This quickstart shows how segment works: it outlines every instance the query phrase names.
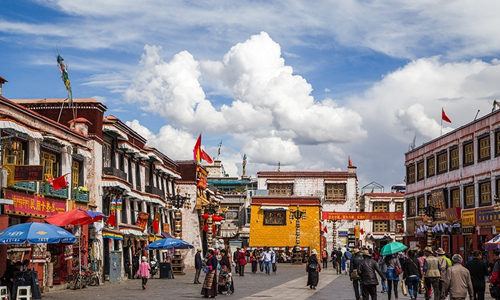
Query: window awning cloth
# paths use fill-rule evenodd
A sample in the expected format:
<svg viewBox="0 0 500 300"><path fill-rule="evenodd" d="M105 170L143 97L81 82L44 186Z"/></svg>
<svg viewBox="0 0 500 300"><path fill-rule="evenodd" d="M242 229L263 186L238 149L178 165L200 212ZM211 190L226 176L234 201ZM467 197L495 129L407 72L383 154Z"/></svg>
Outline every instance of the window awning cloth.
<svg viewBox="0 0 500 300"><path fill-rule="evenodd" d="M376 235L370 234L370 236L368 236L368 238L376 240L380 240L389 239L393 240L394 238L389 234L386 233L382 235Z"/></svg>
<svg viewBox="0 0 500 300"><path fill-rule="evenodd" d="M107 125L103 125L103 129L101 129L105 132L112 132L116 134L121 138L128 141L128 136L123 132L113 126Z"/></svg>
<svg viewBox="0 0 500 300"><path fill-rule="evenodd" d="M280 210L289 210L289 208L288 207L276 206L261 206L261 210L269 211Z"/></svg>
<svg viewBox="0 0 500 300"><path fill-rule="evenodd" d="M123 240L123 235L115 233L107 232L103 232L102 235L103 238L108 238L118 240Z"/></svg>
<svg viewBox="0 0 500 300"><path fill-rule="evenodd" d="M130 229L120 229L120 231L124 234L122 235L127 235L138 236L143 237L144 235L144 233L138 230Z"/></svg>
<svg viewBox="0 0 500 300"><path fill-rule="evenodd" d="M129 187L124 184L117 181L109 181L103 180L102 182L102 186L105 187L117 187L126 191L126 192L130 192L131 191L130 187Z"/></svg>
<svg viewBox="0 0 500 300"><path fill-rule="evenodd" d="M118 142L118 146L120 149L124 149L127 153L132 153L134 154L139 153L139 150L132 147L132 146L125 142Z"/></svg>
<svg viewBox="0 0 500 300"><path fill-rule="evenodd" d="M266 183L268 183L275 184L273 183L280 184L293 184L296 182L293 180L266 180Z"/></svg>
<svg viewBox="0 0 500 300"><path fill-rule="evenodd" d="M5 120L0 120L0 129L8 129L6 128L12 129L21 133L23 133L34 139L37 139L42 140L43 138L42 134L40 132L34 131L28 128L13 121Z"/></svg>

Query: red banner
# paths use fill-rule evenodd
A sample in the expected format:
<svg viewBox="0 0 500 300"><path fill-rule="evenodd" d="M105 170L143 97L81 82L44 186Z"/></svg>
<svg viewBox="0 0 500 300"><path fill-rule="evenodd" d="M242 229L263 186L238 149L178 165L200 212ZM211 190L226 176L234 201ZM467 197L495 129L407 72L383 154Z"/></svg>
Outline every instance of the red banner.
<svg viewBox="0 0 500 300"><path fill-rule="evenodd" d="M26 194L13 192L9 190L4 190L5 198L11 199L14 201L14 205L6 205L4 206L6 214L17 214L25 216L44 217L50 216L66 211L66 201L59 201Z"/></svg>
<svg viewBox="0 0 500 300"><path fill-rule="evenodd" d="M403 216L403 212L322 212L322 219L325 220L402 220Z"/></svg>

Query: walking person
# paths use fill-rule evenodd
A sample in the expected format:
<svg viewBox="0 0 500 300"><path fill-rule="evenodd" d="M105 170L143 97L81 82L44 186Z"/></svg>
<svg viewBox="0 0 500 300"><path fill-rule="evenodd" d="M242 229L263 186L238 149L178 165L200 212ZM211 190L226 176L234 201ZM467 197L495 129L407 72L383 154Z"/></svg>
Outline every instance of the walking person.
<svg viewBox="0 0 500 300"><path fill-rule="evenodd" d="M271 267L272 255L273 254L269 246L263 254L263 262L265 267L265 271L267 275L270 275L271 271Z"/></svg>
<svg viewBox="0 0 500 300"><path fill-rule="evenodd" d="M405 283L408 287L408 292L412 300L416 300L418 295L418 289L422 275L417 258L415 256L415 251L409 251L409 258L405 260L403 267L403 278L405 281Z"/></svg>
<svg viewBox="0 0 500 300"><path fill-rule="evenodd" d="M442 248L438 248L436 251L436 256L441 267L441 274L444 274L449 266L450 267L452 266L451 261L450 259L450 263L448 266L448 260L445 255L446 254ZM443 291L443 287L444 283L443 277L442 275L439 281L439 290L442 291Z"/></svg>
<svg viewBox="0 0 500 300"><path fill-rule="evenodd" d="M264 269L263 252L265 252L261 249L262 250L258 250L259 255L258 256L258 261L260 273L263 273Z"/></svg>
<svg viewBox="0 0 500 300"><path fill-rule="evenodd" d="M488 267L486 263L482 260L482 256L480 251L476 250L473 253L473 259L467 262L465 267L469 270L473 287L474 295L475 300L485 300L485 289L486 287L485 282L485 278L489 275L488 271Z"/></svg>
<svg viewBox="0 0 500 300"><path fill-rule="evenodd" d="M306 272L308 273L308 277L307 284L305 284L311 288L309 289L315 289L318 284L319 280L319 272L321 271L321 267L318 260L317 253L316 249L313 249L310 256L309 257L306 266Z"/></svg>
<svg viewBox="0 0 500 300"><path fill-rule="evenodd" d="M275 252L271 250L272 256L271 255L271 260L272 270L273 274L276 274L277 272L277 256Z"/></svg>
<svg viewBox="0 0 500 300"><path fill-rule="evenodd" d="M431 247L427 246L424 250L425 257L423 269L423 274L425 282L426 289L427 291L425 295L425 299L428 300L430 299L430 295L431 287L434 294L434 300L440 300L441 294L439 288L439 281L441 277L441 266L437 258L432 255L433 251Z"/></svg>
<svg viewBox="0 0 500 300"><path fill-rule="evenodd" d="M321 255L323 267L325 269L327 268L328 258L328 253L325 247L325 250L324 248Z"/></svg>
<svg viewBox="0 0 500 300"><path fill-rule="evenodd" d="M142 289L144 290L146 289L146 285L149 277L149 273L150 267L146 257L144 255L142 258L142 263L140 264L136 275L141 278L142 278Z"/></svg>
<svg viewBox="0 0 500 300"><path fill-rule="evenodd" d="M236 251L233 252L233 262L236 264L235 269L235 273L238 274L239 274L239 266L237 257L240 250L240 247L238 247L237 246Z"/></svg>
<svg viewBox="0 0 500 300"><path fill-rule="evenodd" d="M202 249L198 247L197 252L195 255L195 268L196 272L195 273L194 284L201 284L201 282L199 280L203 264L201 256Z"/></svg>
<svg viewBox="0 0 500 300"><path fill-rule="evenodd" d="M214 249L210 248L207 253L206 269L208 267L208 273L206 274L204 282L202 287L201 294L206 298L215 298L217 294L217 267L218 263L215 254Z"/></svg>
<svg viewBox="0 0 500 300"><path fill-rule="evenodd" d="M380 256L378 260L378 262L377 259L373 259L379 263L378 264L378 265L382 273L386 274L387 272L387 266L384 261L383 257ZM381 293L387 293L388 289L385 281L381 279L381 283L382 289Z"/></svg>
<svg viewBox="0 0 500 300"><path fill-rule="evenodd" d="M238 253L237 260L240 267L239 272L240 276L244 276L244 271L246 263L247 265L246 257L246 253L244 249L240 249L240 252Z"/></svg>
<svg viewBox="0 0 500 300"><path fill-rule="evenodd" d="M345 253L344 251L345 267L345 274L347 275L349 274L351 258L352 258L352 254L350 250L351 249L347 247Z"/></svg>
<svg viewBox="0 0 500 300"><path fill-rule="evenodd" d="M469 293L469 299L474 300L474 294L473 287L469 270L462 266L463 258L458 254L452 255L452 265L445 273L443 277L444 279L443 291L441 296L444 298L449 294L451 300L464 300Z"/></svg>
<svg viewBox="0 0 500 300"><path fill-rule="evenodd" d="M167 253L167 255L165 259L165 261L167 268L167 279L175 279L173 272L172 263L172 255L169 253Z"/></svg>
<svg viewBox="0 0 500 300"><path fill-rule="evenodd" d="M490 293L494 290L499 290L500 288L500 251L498 250L497 250L493 252L493 257L494 263L492 268L489 288L490 286ZM498 296L494 295L490 295L496 300L500 300L500 295Z"/></svg>
<svg viewBox="0 0 500 300"><path fill-rule="evenodd" d="M230 282L229 290L227 289L228 285L226 285L226 277L230 272L231 274L231 264L228 257L226 248L220 251L221 253L220 268L220 272L218 282L218 293L222 295L224 291L227 294L233 294L234 292L234 281Z"/></svg>
<svg viewBox="0 0 500 300"><path fill-rule="evenodd" d="M258 254L256 249L255 248L251 254L250 258L251 266L252 273L256 273L257 272L258 260Z"/></svg>
<svg viewBox="0 0 500 300"><path fill-rule="evenodd" d="M350 280L352 281L355 294L355 300L360 300L360 281L361 277L359 276L358 271L359 265L363 260L358 249L353 249L354 255L351 259L351 261L349 271Z"/></svg>
<svg viewBox="0 0 500 300"><path fill-rule="evenodd" d="M399 260L396 255L389 255L384 257L384 263L386 267L386 275L388 291L388 300L391 300L391 294L394 287L394 291L395 299L398 299L398 292L399 274L396 274L396 270L397 268L402 269Z"/></svg>
<svg viewBox="0 0 500 300"><path fill-rule="evenodd" d="M381 271L376 261L372 259L372 255L368 253L363 253L363 261L360 262L358 269L358 273L361 278L362 283L362 294L363 300L367 300L371 297L372 300L377 300L377 289L378 281L376 273L378 273L382 280L385 280L385 275Z"/></svg>

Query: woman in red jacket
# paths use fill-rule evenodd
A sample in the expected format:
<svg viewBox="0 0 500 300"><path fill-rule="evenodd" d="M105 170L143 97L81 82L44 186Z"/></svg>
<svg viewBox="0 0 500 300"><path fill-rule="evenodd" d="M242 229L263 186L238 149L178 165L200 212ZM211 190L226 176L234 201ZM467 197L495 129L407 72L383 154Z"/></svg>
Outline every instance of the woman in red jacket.
<svg viewBox="0 0 500 300"><path fill-rule="evenodd" d="M238 254L237 259L238 259L238 263L240 267L240 273L239 271L240 276L244 276L244 270L246 263L247 265L246 256L246 251L242 248Z"/></svg>

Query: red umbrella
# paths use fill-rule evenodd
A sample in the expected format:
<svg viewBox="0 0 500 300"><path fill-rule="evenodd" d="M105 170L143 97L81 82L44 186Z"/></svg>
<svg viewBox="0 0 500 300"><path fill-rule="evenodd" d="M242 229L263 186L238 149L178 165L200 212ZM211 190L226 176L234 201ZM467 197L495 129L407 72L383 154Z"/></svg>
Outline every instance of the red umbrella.
<svg viewBox="0 0 500 300"><path fill-rule="evenodd" d="M74 225L79 225L79 226L92 224L93 223L99 221L105 217L103 213L91 211L84 210L78 208L55 215L46 218L45 221L51 224L59 226ZM79 251L79 271L81 275L81 244L80 242ZM80 290L81 288L81 279L80 281Z"/></svg>
<svg viewBox="0 0 500 300"><path fill-rule="evenodd" d="M59 226L72 225L88 225L95 222L99 221L105 217L105 215L99 212L89 211L77 208L79 209L73 209L73 210L57 214L46 218L45 221L51 224Z"/></svg>

